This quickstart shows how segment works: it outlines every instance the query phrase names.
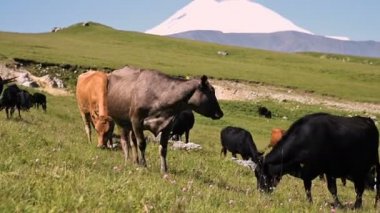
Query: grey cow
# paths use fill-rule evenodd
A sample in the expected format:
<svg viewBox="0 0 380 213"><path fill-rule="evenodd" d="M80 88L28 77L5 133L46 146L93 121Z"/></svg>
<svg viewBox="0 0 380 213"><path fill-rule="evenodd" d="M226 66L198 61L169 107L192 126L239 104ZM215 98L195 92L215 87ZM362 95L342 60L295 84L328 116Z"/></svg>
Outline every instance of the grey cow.
<svg viewBox="0 0 380 213"><path fill-rule="evenodd" d="M168 76L157 71L130 68L126 67L119 70L114 71L108 75L109 82L108 95L108 100L109 114L114 120L121 130L121 143L126 162L129 157L129 149L132 149L133 157L133 161L146 166L145 153L146 143L143 131L148 130L157 135L161 132L160 146L161 172L167 174L167 164L166 160L167 150L167 145L174 117L181 111L190 109L200 114L213 119L219 119L224 115L216 98L214 89L208 81L206 76L203 76L199 79L185 80ZM135 140L130 141L130 135L135 136ZM140 149L138 155L137 145Z"/></svg>

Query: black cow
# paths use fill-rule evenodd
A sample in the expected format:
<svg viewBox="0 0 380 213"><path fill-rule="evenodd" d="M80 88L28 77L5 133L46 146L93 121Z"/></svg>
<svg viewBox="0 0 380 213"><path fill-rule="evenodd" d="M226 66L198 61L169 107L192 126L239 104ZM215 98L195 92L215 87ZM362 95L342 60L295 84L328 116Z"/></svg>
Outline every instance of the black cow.
<svg viewBox="0 0 380 213"><path fill-rule="evenodd" d="M186 141L184 142L188 143L189 139L189 132L193 127L195 120L193 112L191 110L187 110L179 113L175 118L173 122L173 128L172 126L171 136L173 139L179 141L182 136L185 132Z"/></svg>
<svg viewBox="0 0 380 213"><path fill-rule="evenodd" d="M272 118L272 112L265 107L260 106L258 109L258 112L260 116L263 116L267 118Z"/></svg>
<svg viewBox="0 0 380 213"><path fill-rule="evenodd" d="M223 155L226 156L227 150L231 152L232 156L236 158L236 154L240 154L244 161L250 159L256 163L258 163L257 162L259 158L263 153L258 152L255 144L251 135L247 130L237 127L228 126L223 129L222 130L220 134L221 144L222 145L221 154L225 154Z"/></svg>
<svg viewBox="0 0 380 213"><path fill-rule="evenodd" d="M25 90L21 90L17 93L16 106L16 107L20 109L25 111L29 111L29 110L33 105L33 98L31 94L27 91Z"/></svg>
<svg viewBox="0 0 380 213"><path fill-rule="evenodd" d="M4 91L2 97L0 101L0 108L1 110L5 108L5 110L7 118L9 118L12 116L15 109L15 107L17 107L20 119L21 117L20 110L21 110L20 106L18 103L18 93L22 91L17 87L17 85L12 84L14 85L9 85Z"/></svg>
<svg viewBox="0 0 380 213"><path fill-rule="evenodd" d="M334 206L342 206L337 195L336 178L343 178L347 177L353 181L355 187L356 195L355 208L360 208L362 205L362 195L365 188L365 180L372 167L375 166L377 175L377 181L380 177L380 167L378 155L379 133L373 121L369 118L362 117L358 116L354 117L348 117L336 116L324 113L318 113L305 116L293 123L285 135L273 149L265 157L260 160L255 172L258 182L258 187L265 191L270 192L284 174L288 174L303 179L305 189L308 200L312 202L311 190L312 180L320 174L326 174L327 184L328 188L334 199ZM380 196L379 190L377 192L375 203L379 200ZM380 183L376 182L376 188L379 189Z"/></svg>
<svg viewBox="0 0 380 213"><path fill-rule="evenodd" d="M45 113L46 112L47 106L46 96L44 94L36 92L36 93L33 94L33 99L34 105L38 110L39 108L40 105Z"/></svg>

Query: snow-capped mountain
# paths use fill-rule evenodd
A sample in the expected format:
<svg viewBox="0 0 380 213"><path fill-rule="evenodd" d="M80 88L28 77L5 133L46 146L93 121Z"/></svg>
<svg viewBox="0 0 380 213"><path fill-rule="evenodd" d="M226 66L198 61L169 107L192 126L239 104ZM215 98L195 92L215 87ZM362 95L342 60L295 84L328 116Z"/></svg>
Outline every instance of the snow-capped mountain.
<svg viewBox="0 0 380 213"><path fill-rule="evenodd" d="M146 31L146 33L215 43L277 51L288 52L318 52L342 54L375 57L380 57L380 42L370 41L352 41L348 38L343 36L330 36L316 35L310 31L298 26L289 20L274 11L267 8L251 0L194 0L187 5L159 25L151 29Z"/></svg>
<svg viewBox="0 0 380 213"><path fill-rule="evenodd" d="M223 33L270 33L282 31L294 31L312 34L311 32L296 25L289 20L283 17L279 14L259 4L249 0L194 0L186 6L178 11L166 20L157 26L147 31L145 33L160 35L169 35L188 31L201 30L206 30L219 31Z"/></svg>

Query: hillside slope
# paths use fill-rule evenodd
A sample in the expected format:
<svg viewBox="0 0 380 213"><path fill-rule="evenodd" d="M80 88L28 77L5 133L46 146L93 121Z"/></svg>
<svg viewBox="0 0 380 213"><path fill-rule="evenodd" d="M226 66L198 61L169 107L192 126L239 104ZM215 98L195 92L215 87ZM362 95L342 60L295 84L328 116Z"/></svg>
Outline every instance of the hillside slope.
<svg viewBox="0 0 380 213"><path fill-rule="evenodd" d="M157 69L172 75L182 75L199 76L205 74L215 78L257 82L300 90L357 101L362 101L380 103L380 60L376 59L344 56L334 56L334 61L327 55L319 55L289 54L235 47L162 37L133 32L119 31L100 24L92 23L88 27L77 24L54 33L32 34L24 34L0 32L0 59L7 60L14 58L21 58L30 59L40 62L81 65L96 68L117 68L128 65L144 68ZM217 54L219 50L227 51L230 55L222 56Z"/></svg>

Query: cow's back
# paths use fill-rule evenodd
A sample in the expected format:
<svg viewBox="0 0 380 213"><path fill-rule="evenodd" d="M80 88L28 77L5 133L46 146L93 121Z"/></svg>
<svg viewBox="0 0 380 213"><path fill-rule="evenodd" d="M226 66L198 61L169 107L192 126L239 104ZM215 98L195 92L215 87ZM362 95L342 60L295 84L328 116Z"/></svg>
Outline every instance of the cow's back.
<svg viewBox="0 0 380 213"><path fill-rule="evenodd" d="M93 110L99 110L99 115L108 115L107 104L107 91L108 83L107 74L103 72L91 70L78 76L77 86L76 87L76 96L79 108L83 112L89 112Z"/></svg>
<svg viewBox="0 0 380 213"><path fill-rule="evenodd" d="M108 101L109 113L111 117L113 117L116 122L120 122L125 120L129 120L129 115L131 103L132 96L135 86L138 87L137 80L141 72L141 70L128 67L123 68L112 72L108 75L109 84L107 97Z"/></svg>

